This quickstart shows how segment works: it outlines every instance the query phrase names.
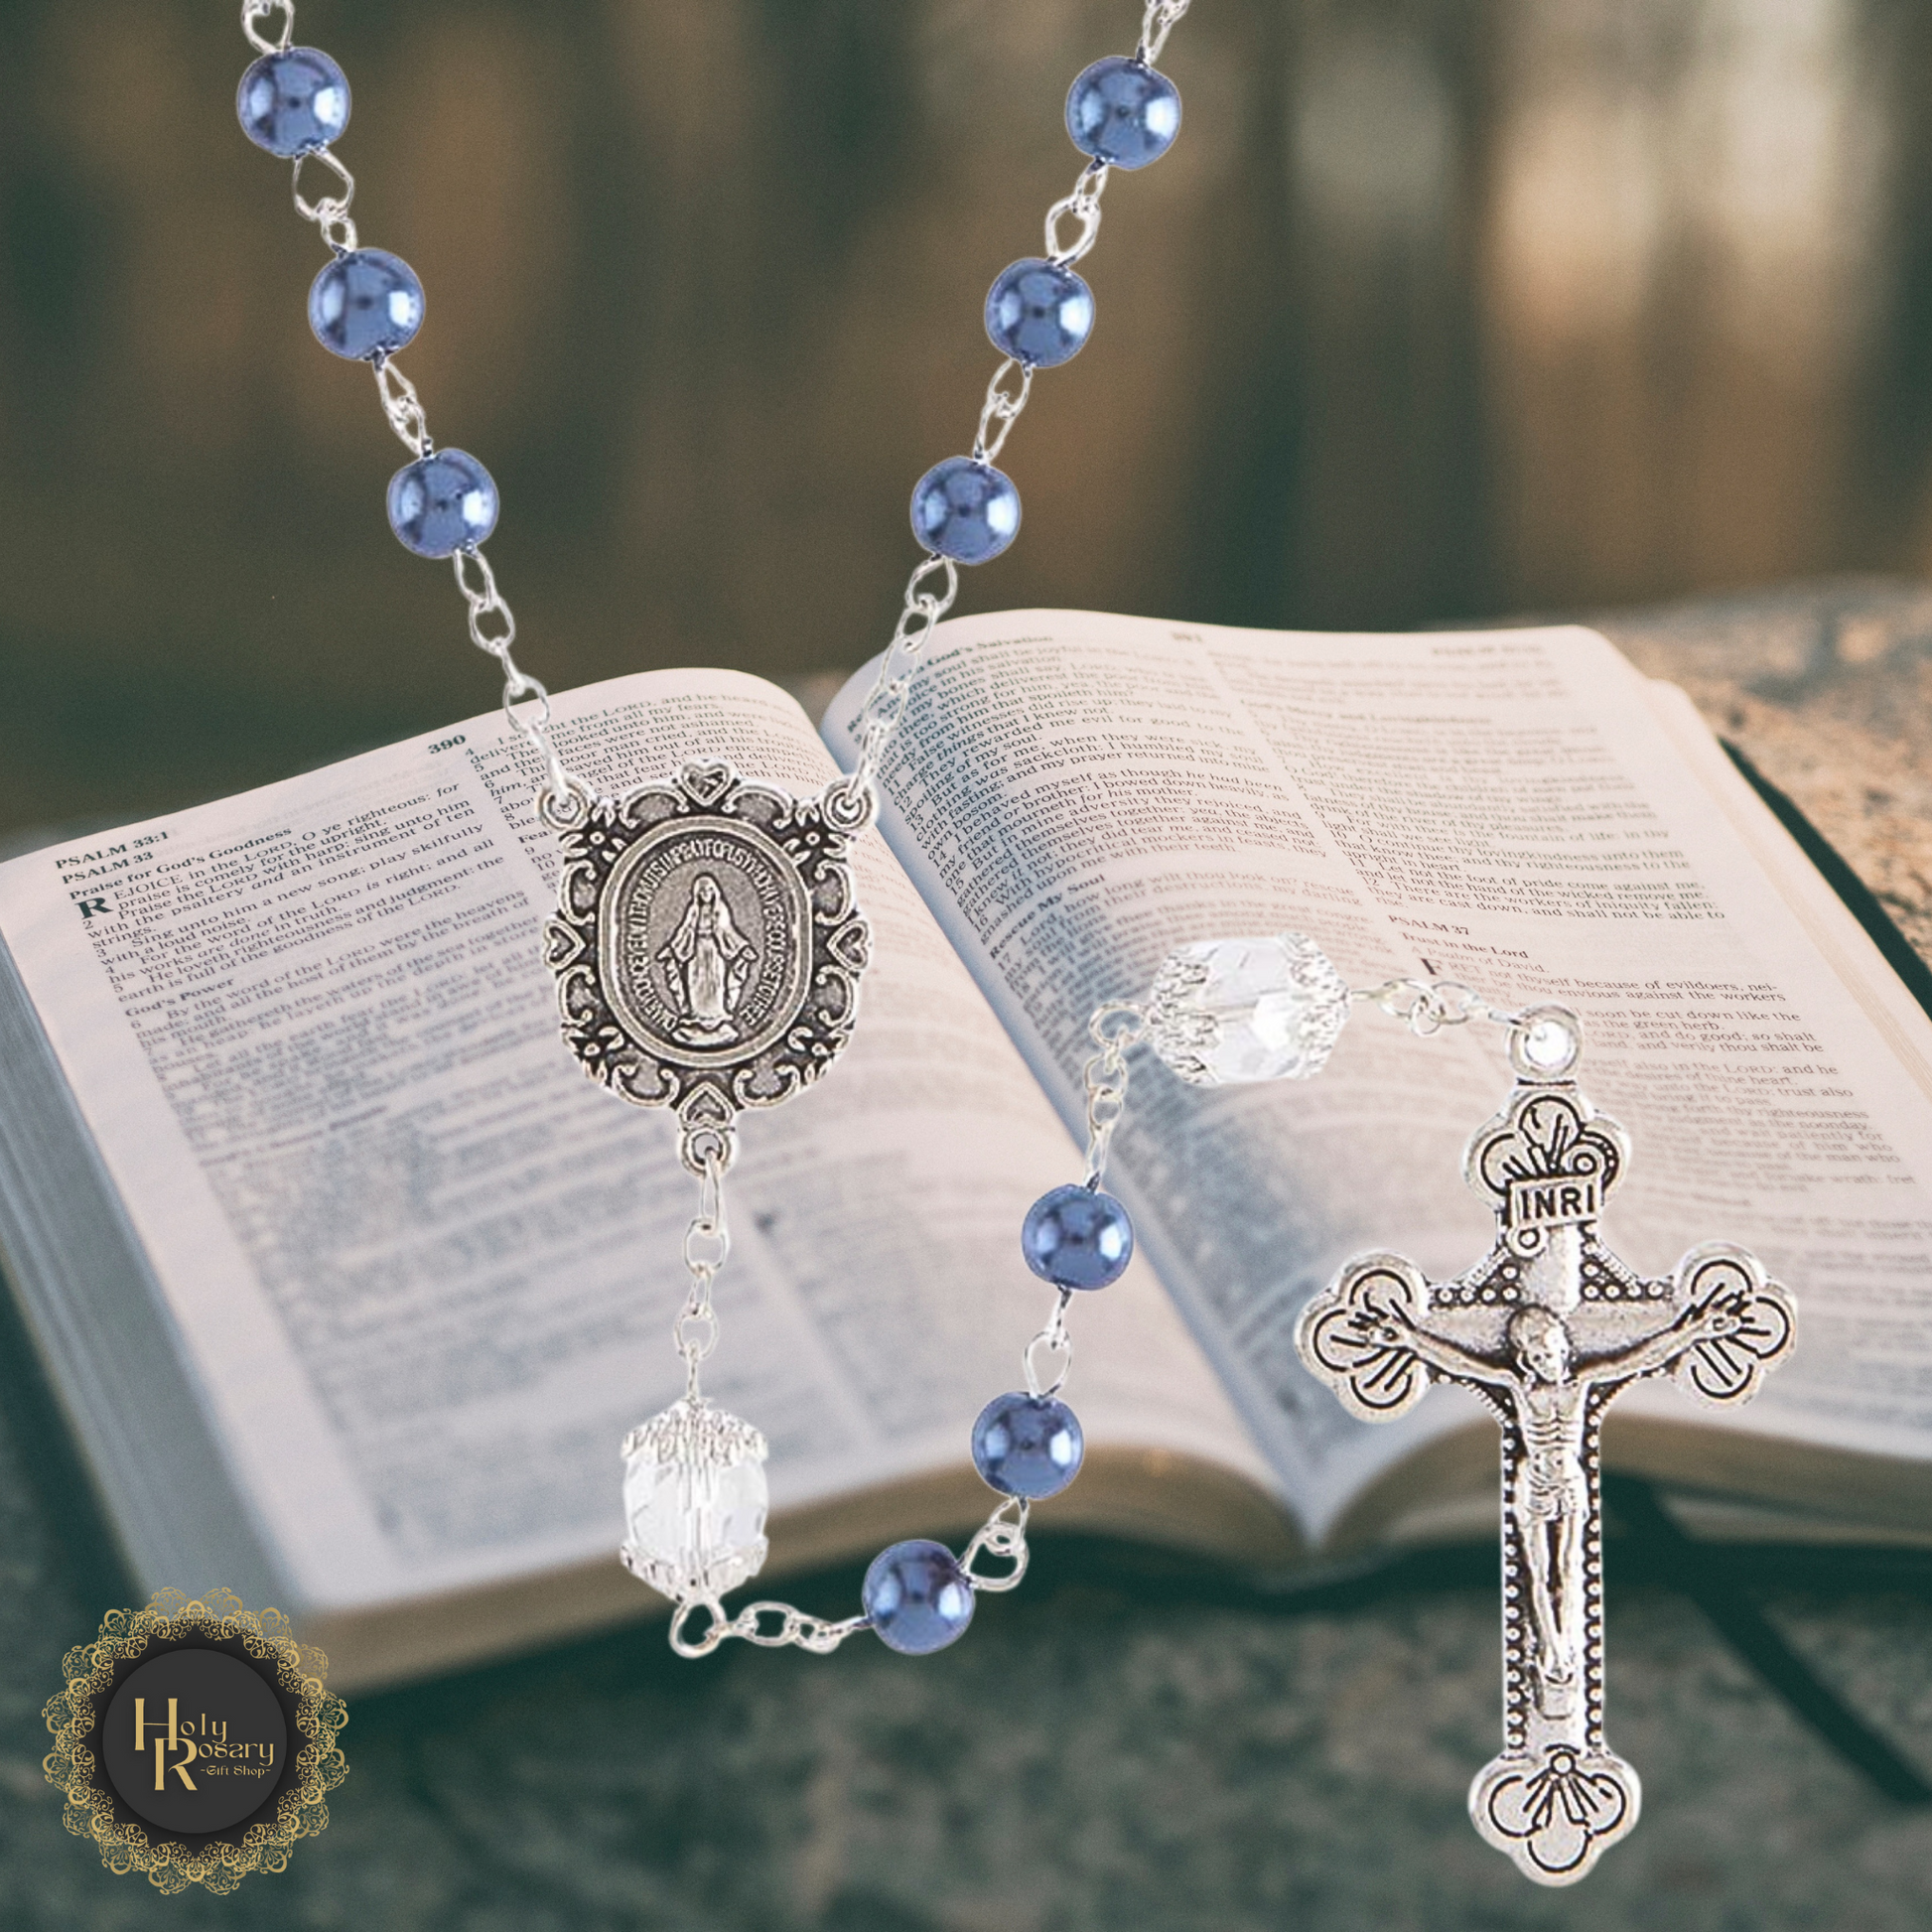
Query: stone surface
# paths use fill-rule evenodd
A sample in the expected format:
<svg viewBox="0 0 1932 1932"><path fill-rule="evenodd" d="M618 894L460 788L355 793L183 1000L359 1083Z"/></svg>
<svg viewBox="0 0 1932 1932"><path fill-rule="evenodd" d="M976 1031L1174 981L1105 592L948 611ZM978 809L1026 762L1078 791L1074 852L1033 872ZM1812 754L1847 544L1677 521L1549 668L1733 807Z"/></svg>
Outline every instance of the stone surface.
<svg viewBox="0 0 1932 1932"><path fill-rule="evenodd" d="M404 1927L416 1932L1912 1932L1932 1921L1932 1814L1888 1804L1827 1750L1674 1593L1611 1582L1609 1644L1616 1743L1645 1777L1644 1822L1575 1893L1538 1892L1473 1837L1462 1804L1470 1771L1496 1744L1497 1667L1494 1589L1446 1589L1306 1615L1184 1588L1143 1588L1072 1553L1013 1595L987 1598L967 1639L938 1657L908 1660L862 1641L825 1660L743 1649L694 1666L669 1656L660 1623L402 1693L352 1700L331 1829L278 1875L249 1878L233 1897L161 1900L69 1835L39 1765L49 1743L40 1719L66 1647L90 1637L117 1585L95 1556L56 1425L8 1379L0 1423L0 1878L8 1932L114 1932L166 1922L180 1932ZM1932 941L1932 591L1838 585L1599 620L1646 669L1685 681L1710 718L1815 818L1927 952ZM1923 1768L1932 1771L1932 1600L1847 1589L1774 1598L1771 1613L1813 1664ZM795 1594L816 1610L849 1614L859 1580L852 1572Z"/></svg>
<svg viewBox="0 0 1932 1932"><path fill-rule="evenodd" d="M1932 960L1932 588L1888 579L1847 579L1633 612L1585 615L1645 671L1683 685L1714 729L1736 745L1827 836L1924 957Z"/></svg>

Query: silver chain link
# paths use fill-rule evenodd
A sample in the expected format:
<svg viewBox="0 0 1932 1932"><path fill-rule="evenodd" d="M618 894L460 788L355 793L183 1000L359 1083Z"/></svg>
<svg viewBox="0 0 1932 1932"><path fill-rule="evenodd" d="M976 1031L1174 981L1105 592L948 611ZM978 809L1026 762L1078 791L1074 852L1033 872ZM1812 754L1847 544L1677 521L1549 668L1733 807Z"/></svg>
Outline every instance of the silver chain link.
<svg viewBox="0 0 1932 1932"><path fill-rule="evenodd" d="M1097 1188L1103 1180L1111 1140L1125 1108L1130 1075L1127 1052L1147 1035L1148 1016L1144 1008L1129 1002L1106 1002L1091 1016L1088 1032L1100 1050L1086 1062L1084 1073L1089 1134L1085 1185Z"/></svg>
<svg viewBox="0 0 1932 1932"><path fill-rule="evenodd" d="M712 1304L712 1288L731 1251L724 1196L725 1165L716 1157L707 1162L700 1182L700 1210L687 1226L682 1253L692 1282L683 1308L673 1323L673 1341L687 1368L686 1401L696 1404L701 1398L700 1365L716 1349L721 1327Z"/></svg>
<svg viewBox="0 0 1932 1932"><path fill-rule="evenodd" d="M517 633L514 618L494 583L493 571L481 549L456 551L452 560L458 587L469 608L469 625L472 641L481 649L499 658L504 664L506 682L518 681L518 698L543 689L537 681L512 669L508 653ZM497 621L494 628L487 627L490 619Z"/></svg>
<svg viewBox="0 0 1932 1932"><path fill-rule="evenodd" d="M829 824L843 834L856 834L870 824L877 811L877 777L885 749L902 719L909 700L912 669L936 624L957 598L959 579L954 561L929 554L914 567L906 584L900 616L876 679L861 709L855 728L860 751L852 771L829 785L819 801ZM942 592L927 587L936 574L944 580Z"/></svg>
<svg viewBox="0 0 1932 1932"><path fill-rule="evenodd" d="M1444 1028L1464 1025L1476 1019L1507 1027L1515 1025L1518 1015L1491 1006L1478 992L1462 983L1449 980L1427 981L1407 978L1387 981L1376 986L1349 990L1351 1000L1372 1004L1407 1025L1417 1037L1430 1037Z"/></svg>
<svg viewBox="0 0 1932 1932"><path fill-rule="evenodd" d="M1070 266L1084 257L1096 243L1101 221L1101 200L1110 172L1110 165L1094 160L1081 173L1072 192L1050 207L1044 223L1045 256L1057 266ZM1080 221L1079 233L1069 242L1061 241L1058 224L1069 217Z"/></svg>
<svg viewBox="0 0 1932 1932"><path fill-rule="evenodd" d="M998 456L1013 425L1027 406L1035 371L1031 365L1023 365L1010 356L1000 364L990 380L980 419L973 452L973 461L987 463ZM1005 386L1006 379L1016 368L1022 372L1018 392L1009 392Z"/></svg>
<svg viewBox="0 0 1932 1932"><path fill-rule="evenodd" d="M380 402L391 428L405 447L419 458L433 454L434 444L429 431L426 414L415 386L397 366L392 356L382 355L371 359Z"/></svg>
<svg viewBox="0 0 1932 1932"><path fill-rule="evenodd" d="M548 828L560 832L585 823L595 796L590 785L564 765L550 738L551 700L544 682L517 666L511 649L516 636L515 617L498 590L490 564L481 548L457 550L451 557L457 586L468 607L468 631L475 646L497 659L503 675L502 708L507 724L531 748L545 767L534 798L538 816ZM516 707L529 700L533 708L526 716Z"/></svg>
<svg viewBox="0 0 1932 1932"><path fill-rule="evenodd" d="M344 163L326 146L295 155L292 165L292 196L295 209L303 219L316 224L326 245L339 255L352 251L357 247L357 230L347 213L355 193L355 179ZM334 174L339 192L325 194L312 201L304 196L302 186L303 168L310 163L318 164Z"/></svg>
<svg viewBox="0 0 1932 1932"><path fill-rule="evenodd" d="M1026 1575L1031 1556L1026 1537L1031 1505L1027 1498L1006 1497L976 1533L960 1557L960 1567L976 1591L1001 1592L1017 1587ZM979 1573L974 1566L983 1553L1012 1566L1008 1571L990 1576Z"/></svg>
<svg viewBox="0 0 1932 1932"><path fill-rule="evenodd" d="M1065 1384L1072 1365L1073 1347L1065 1321L1072 1291L1062 1288L1048 1322L1028 1343L1023 1353L1024 1373L1030 1395L1037 1399L1055 1395Z"/></svg>
<svg viewBox="0 0 1932 1932"><path fill-rule="evenodd" d="M1173 27L1188 10L1191 0L1148 0L1135 59L1149 65L1158 60Z"/></svg>
<svg viewBox="0 0 1932 1932"><path fill-rule="evenodd" d="M294 7L291 0L243 0L241 11L242 32L262 56L286 51L290 45L294 24ZM279 38L274 40L264 39L257 26L264 18L280 13L283 22Z"/></svg>
<svg viewBox="0 0 1932 1932"><path fill-rule="evenodd" d="M794 1645L818 1655L831 1654L848 1637L871 1626L865 1614L838 1621L826 1621L780 1601L764 1600L748 1605L736 1615L728 1618L716 1597L693 1598L680 1604L671 1619L670 1646L681 1658L705 1657L734 1636L767 1649ZM712 1619L701 1634L691 1638L684 1629L689 1619L702 1608ZM763 1627L773 1617L778 1621L775 1629Z"/></svg>

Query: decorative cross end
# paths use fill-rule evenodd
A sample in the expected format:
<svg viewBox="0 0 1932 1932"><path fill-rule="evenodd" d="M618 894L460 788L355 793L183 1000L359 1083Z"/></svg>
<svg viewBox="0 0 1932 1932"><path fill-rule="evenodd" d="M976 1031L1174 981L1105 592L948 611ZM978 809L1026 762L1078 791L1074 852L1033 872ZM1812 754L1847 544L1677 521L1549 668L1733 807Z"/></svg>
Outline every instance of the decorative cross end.
<svg viewBox="0 0 1932 1932"><path fill-rule="evenodd" d="M1641 1807L1641 1784L1635 1769L1609 1750L1585 1751L1567 1743L1555 1743L1538 1753L1504 1751L1475 1776L1469 1791L1468 1809L1477 1833L1490 1845L1510 1857L1527 1876L1548 1886L1566 1886L1585 1877L1602 1852L1628 1834L1637 1822Z"/></svg>

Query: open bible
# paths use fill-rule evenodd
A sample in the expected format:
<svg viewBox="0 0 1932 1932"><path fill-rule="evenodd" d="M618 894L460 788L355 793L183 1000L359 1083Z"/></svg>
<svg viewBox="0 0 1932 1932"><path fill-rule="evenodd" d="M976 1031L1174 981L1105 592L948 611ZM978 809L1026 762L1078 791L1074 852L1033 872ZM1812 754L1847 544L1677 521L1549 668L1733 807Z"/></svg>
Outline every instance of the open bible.
<svg viewBox="0 0 1932 1932"><path fill-rule="evenodd" d="M1669 1479L1697 1521L1819 1538L1932 1534L1932 1025L1676 690L1646 681L1598 635L1577 628L1385 636L1279 634L1036 611L942 625L882 777L888 804L855 864L875 948L854 1045L810 1094L744 1120L708 1392L770 1439L772 1577L909 1534L955 1535L987 1512L967 1435L1052 1305L1017 1248L1027 1205L1078 1172L1090 1011L1144 993L1165 956L1195 939L1308 932L1356 987L1412 975L1465 981L1501 1008L1558 1000L1583 1016L1587 1084L1635 1144L1608 1231L1630 1265L1656 1275L1702 1240L1746 1242L1797 1298L1799 1351L1735 1418L1645 1386L1611 1419L1609 1462ZM619 1441L677 1392L678 1244L694 1204L671 1119L614 1103L564 1051L537 934L555 899L555 846L532 818L533 760L494 714L232 798L22 856L0 871L0 1255L137 1580L279 1603L353 1689L667 1606L620 1568ZM1201 1091L1139 1059L1108 1178L1136 1216L1141 1255L1118 1285L1076 1299L1071 1402L1089 1444L1081 1477L1035 1518L1281 1567L1495 1527L1494 1428L1447 1388L1382 1429L1351 1419L1295 1355L1296 1315L1358 1250L1397 1248L1440 1279L1482 1254L1491 1217L1460 1178L1461 1150L1510 1085L1495 1030L1455 1029L1419 1042L1382 1014L1358 1009L1320 1078ZM817 730L782 690L738 673L688 670L618 678L556 700L565 760L613 793L702 755L807 793L851 758L856 679Z"/></svg>

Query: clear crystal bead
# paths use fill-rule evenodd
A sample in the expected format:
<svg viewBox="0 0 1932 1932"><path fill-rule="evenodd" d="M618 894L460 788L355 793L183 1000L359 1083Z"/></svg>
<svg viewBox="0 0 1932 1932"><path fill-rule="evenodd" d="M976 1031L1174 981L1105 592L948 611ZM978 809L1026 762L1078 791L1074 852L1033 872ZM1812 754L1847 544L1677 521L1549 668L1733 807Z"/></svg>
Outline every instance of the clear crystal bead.
<svg viewBox="0 0 1932 1932"><path fill-rule="evenodd" d="M1572 1055L1573 1047L1570 1033L1557 1022L1545 1020L1529 1030L1524 1045L1525 1056L1541 1070L1554 1070L1564 1065Z"/></svg>
<svg viewBox="0 0 1932 1932"><path fill-rule="evenodd" d="M1189 945L1171 955L1155 978L1149 1012L1149 1036L1161 1058L1181 1078L1202 1085L1311 1076L1324 1064L1347 1019L1350 1001L1346 983L1318 946L1302 934L1289 932L1271 937L1215 940Z"/></svg>
<svg viewBox="0 0 1932 1932"><path fill-rule="evenodd" d="M624 1460L623 1505L628 1534L620 1554L630 1573L678 1603L720 1596L749 1581L761 1568L769 1547L763 1533L768 1500L765 1440L756 1428L701 1399L679 1401L630 1433L621 1447Z"/></svg>
<svg viewBox="0 0 1932 1932"><path fill-rule="evenodd" d="M1510 1054L1518 1075L1532 1079L1555 1080L1572 1072L1582 1052L1582 1029L1576 1015L1560 1005L1533 1008L1517 1017L1510 1035Z"/></svg>

